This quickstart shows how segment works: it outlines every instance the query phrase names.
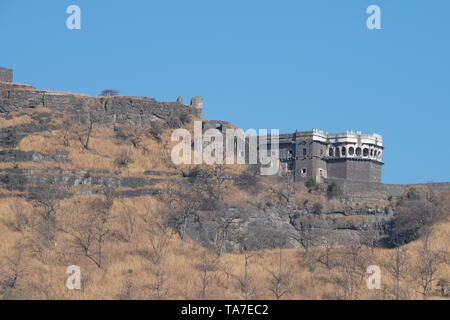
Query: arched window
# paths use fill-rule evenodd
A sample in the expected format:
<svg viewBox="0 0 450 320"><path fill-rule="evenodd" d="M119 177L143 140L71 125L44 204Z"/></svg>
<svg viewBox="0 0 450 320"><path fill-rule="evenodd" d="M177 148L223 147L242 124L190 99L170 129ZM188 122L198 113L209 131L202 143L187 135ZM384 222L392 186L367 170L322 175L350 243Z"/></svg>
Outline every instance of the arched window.
<svg viewBox="0 0 450 320"><path fill-rule="evenodd" d="M356 150L356 156L361 156L361 148L358 147Z"/></svg>
<svg viewBox="0 0 450 320"><path fill-rule="evenodd" d="M331 147L329 150L329 156L332 157L333 157L333 150Z"/></svg>
<svg viewBox="0 0 450 320"><path fill-rule="evenodd" d="M346 147L342 147L342 156L346 156Z"/></svg>
<svg viewBox="0 0 450 320"><path fill-rule="evenodd" d="M363 151L363 156L366 157L369 155L369 149L368 148L364 148Z"/></svg>
<svg viewBox="0 0 450 320"><path fill-rule="evenodd" d="M370 152L370 157L373 157L373 149L371 149Z"/></svg>
<svg viewBox="0 0 450 320"><path fill-rule="evenodd" d="M349 155L352 156L354 155L354 149L355 148L351 147L349 149Z"/></svg>
<svg viewBox="0 0 450 320"><path fill-rule="evenodd" d="M336 147L336 157L340 157L340 151L339 147Z"/></svg>

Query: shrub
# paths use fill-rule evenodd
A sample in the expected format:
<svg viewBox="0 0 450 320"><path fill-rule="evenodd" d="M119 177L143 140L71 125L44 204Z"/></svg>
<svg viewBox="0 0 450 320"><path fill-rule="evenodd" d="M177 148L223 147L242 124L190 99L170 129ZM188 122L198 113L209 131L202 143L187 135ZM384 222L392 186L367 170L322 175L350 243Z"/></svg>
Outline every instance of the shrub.
<svg viewBox="0 0 450 320"><path fill-rule="evenodd" d="M329 199L337 197L341 195L342 195L342 191L340 187L336 182L332 182L329 186L328 184L327 193L327 195Z"/></svg>
<svg viewBox="0 0 450 320"><path fill-rule="evenodd" d="M443 216L442 211L434 204L426 200L411 200L406 202L397 208L394 218L388 226L389 241L392 246L397 246L405 244L418 239L419 237L427 232L433 223L434 223Z"/></svg>
<svg viewBox="0 0 450 320"><path fill-rule="evenodd" d="M120 152L115 161L116 165L119 167L125 168L134 161L130 155L127 151L124 150Z"/></svg>
<svg viewBox="0 0 450 320"><path fill-rule="evenodd" d="M7 131L5 139L5 144L13 148L17 147L20 141L20 137L17 131L15 130L11 130Z"/></svg>
<svg viewBox="0 0 450 320"><path fill-rule="evenodd" d="M184 112L180 114L179 118L182 124L190 123L192 119L190 115L186 112Z"/></svg>
<svg viewBox="0 0 450 320"><path fill-rule="evenodd" d="M314 188L317 184L315 179L313 178L308 179L305 183L305 186L308 188Z"/></svg>
<svg viewBox="0 0 450 320"><path fill-rule="evenodd" d="M312 208L312 213L315 214L321 214L323 209L323 205L320 203L315 203Z"/></svg>
<svg viewBox="0 0 450 320"><path fill-rule="evenodd" d="M171 128L178 128L182 127L183 124L179 117L172 117L167 120L167 125Z"/></svg>
<svg viewBox="0 0 450 320"><path fill-rule="evenodd" d="M256 165L250 165L247 169L240 173L234 180L235 185L242 189L245 189L253 193L257 193L260 182L259 167Z"/></svg>
<svg viewBox="0 0 450 320"><path fill-rule="evenodd" d="M149 133L157 142L161 142L161 135L163 131L162 127L159 122L153 122L151 125L150 130L149 128Z"/></svg>
<svg viewBox="0 0 450 320"><path fill-rule="evenodd" d="M305 183L305 186L308 188L309 192L314 191L312 190L316 190L318 189L318 185L315 179L313 178L308 179Z"/></svg>
<svg viewBox="0 0 450 320"><path fill-rule="evenodd" d="M183 176L189 178L189 182L191 183L195 183L196 182L201 178L203 179L204 178L208 175L207 174L200 166L196 166L192 168L186 173L183 172Z"/></svg>

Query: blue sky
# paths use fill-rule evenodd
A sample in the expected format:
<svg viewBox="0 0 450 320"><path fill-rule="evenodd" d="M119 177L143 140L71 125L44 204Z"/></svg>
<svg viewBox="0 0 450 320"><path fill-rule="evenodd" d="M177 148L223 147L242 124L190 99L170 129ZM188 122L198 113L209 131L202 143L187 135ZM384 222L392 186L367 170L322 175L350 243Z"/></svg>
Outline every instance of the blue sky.
<svg viewBox="0 0 450 320"><path fill-rule="evenodd" d="M278 128L282 133L317 128L330 132L358 131L383 134L385 148L382 180L386 183L405 183L450 181L449 159L450 81L450 1L362 0L297 0L287 1L219 0L99 1L75 0L41 1L1 0L0 5L0 66L15 68L15 82L30 83L39 88L71 91L95 95L105 88L117 89L123 95L147 96L170 102L181 96L187 104L192 96L201 95L204 99L204 118L229 121L243 128ZM373 3L381 8L382 30L368 30L366 26L366 8ZM66 8L73 3L81 7L81 30L67 30L66 25Z"/></svg>

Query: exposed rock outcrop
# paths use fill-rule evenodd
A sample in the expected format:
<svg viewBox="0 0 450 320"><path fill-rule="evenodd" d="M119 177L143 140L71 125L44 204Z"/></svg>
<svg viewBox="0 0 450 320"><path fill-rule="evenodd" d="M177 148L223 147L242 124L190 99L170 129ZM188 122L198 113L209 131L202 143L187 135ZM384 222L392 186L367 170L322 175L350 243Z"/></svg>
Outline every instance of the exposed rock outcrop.
<svg viewBox="0 0 450 320"><path fill-rule="evenodd" d="M189 218L187 232L190 237L204 246L213 249L221 248L226 251L238 251L242 248L248 250L254 250L263 248L284 247L300 247L344 244L354 240L374 243L383 235L386 223L393 217L394 212L391 207L385 206L376 208L370 207L355 209L349 207L343 210L325 212L321 214L314 214L303 208L295 208L283 206L262 209L237 207L229 208L218 214L216 212L204 213L198 217Z"/></svg>

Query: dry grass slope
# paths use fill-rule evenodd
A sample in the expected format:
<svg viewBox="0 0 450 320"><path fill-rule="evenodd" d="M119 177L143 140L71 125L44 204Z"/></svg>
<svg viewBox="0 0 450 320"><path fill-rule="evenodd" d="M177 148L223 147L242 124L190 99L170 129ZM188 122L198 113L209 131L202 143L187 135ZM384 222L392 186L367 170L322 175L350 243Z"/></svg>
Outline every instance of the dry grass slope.
<svg viewBox="0 0 450 320"><path fill-rule="evenodd" d="M424 272L420 273L419 267L424 264L424 242L422 238L397 249L370 248L356 243L343 247L271 250L251 252L217 254L206 250L190 239L184 239L162 223L171 212L166 198L157 196L144 196L132 198L111 197L111 204L106 196L81 194L62 200L49 199L41 203L14 196L0 198L0 299L219 299L396 299L448 299L448 285L442 290L444 280L450 281L450 267L448 261L450 238L450 221L447 217L434 226L426 245L428 253L439 254L440 259L432 273L431 284L423 295ZM187 172L191 167L174 167L169 160L171 147L170 131L161 132L160 141L149 135L135 132L139 137L138 148L128 140L118 139L115 126L105 125L94 126L89 149L84 148L80 140L84 129L77 126L32 134L20 141L17 150L38 152L49 155L61 150L68 153L69 162L42 162L0 163L0 169L15 167L26 169L100 170L120 171L119 177L143 177L145 171ZM257 207L268 202L275 203L282 201L272 189L281 187L264 180L257 194L241 190L230 184L225 187L224 198L228 204ZM324 210L343 207L342 203L327 200L323 193L309 193L302 184L295 187L291 202L296 203L322 203ZM81 266L82 290L68 290L65 283L67 278L66 268L71 265ZM382 270L382 289L368 290L366 284L368 265L379 265ZM10 119L1 118L0 129L32 122L30 115L22 113L18 116L12 113ZM448 214L450 207L449 192L440 194L441 209ZM399 254L405 257L399 269L399 286L396 287L394 267ZM131 160L124 166L118 166L117 159L123 152ZM104 224L96 218L105 214L107 220ZM234 173L240 173L245 167L231 168ZM62 124L65 118L54 118L55 124ZM170 183L162 183L156 187L170 188ZM37 109L25 111L30 114L44 111ZM7 190L0 190L4 196L12 193ZM104 231L103 242L96 241ZM99 263L99 248L101 244L101 263ZM186 125L189 130L193 129L191 123ZM96 225L103 228L94 230Z"/></svg>

